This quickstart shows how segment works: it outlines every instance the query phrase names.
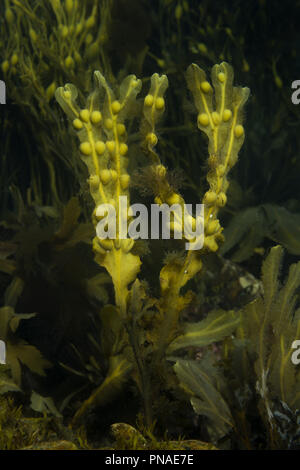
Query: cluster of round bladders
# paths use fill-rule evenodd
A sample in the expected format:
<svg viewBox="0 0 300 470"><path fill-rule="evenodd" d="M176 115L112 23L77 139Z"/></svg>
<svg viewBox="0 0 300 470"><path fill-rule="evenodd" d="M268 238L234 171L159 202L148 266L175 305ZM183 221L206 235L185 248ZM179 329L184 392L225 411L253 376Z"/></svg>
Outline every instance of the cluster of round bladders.
<svg viewBox="0 0 300 470"><path fill-rule="evenodd" d="M199 113L198 118L198 125L200 126L204 126L204 127L208 126L210 122L209 115L206 113ZM221 121L221 118L218 112L215 111L211 113L211 118L214 125L218 125ZM232 112L230 109L225 109L223 112L222 119L224 122L228 122L231 118L232 116ZM236 137L240 136L236 134Z"/></svg>
<svg viewBox="0 0 300 470"><path fill-rule="evenodd" d="M109 169L103 169L101 170L100 171L100 179L103 185L106 185L112 181L115 182L117 178L117 173L115 170Z"/></svg>
<svg viewBox="0 0 300 470"><path fill-rule="evenodd" d="M150 107L155 106L155 109L159 110L163 110L165 106L165 101L163 97L159 97L155 98L152 94L147 94L144 100L144 104L146 107Z"/></svg>
<svg viewBox="0 0 300 470"><path fill-rule="evenodd" d="M81 120L82 122L86 124L90 122L94 125L98 125L102 120L102 115L100 111L93 111L91 112L87 109L82 109L79 114L79 119L74 120L77 122Z"/></svg>
<svg viewBox="0 0 300 470"><path fill-rule="evenodd" d="M205 225L205 238L204 247L211 251L216 251L218 248L217 240L221 229L219 221L215 216L218 209L224 207L227 201L227 197L223 189L223 183L230 165L226 163L223 164L211 156L209 160L209 165L211 169L211 174L215 181L212 187L204 194L203 203L209 208L208 219ZM233 114L232 110L227 108L223 109L222 113L215 111L211 111L208 107L204 107L203 112L199 112L197 119L199 128L204 128L209 126L213 130L217 130L222 123L229 123L228 128L228 132L236 139L241 138L244 134L244 129L242 125L231 122ZM202 81L200 84L200 89L204 95L213 92L212 87L208 81ZM217 75L217 79L222 85L226 83L226 73L220 71Z"/></svg>
<svg viewBox="0 0 300 470"><path fill-rule="evenodd" d="M85 124L91 123L96 126L102 122L102 115L100 111L94 111L90 113L90 111L86 109L82 109L79 114L79 118L73 119L73 127L77 130L81 130ZM107 149L110 154L113 155L116 149L116 142L113 140L109 140L105 142L99 140L95 142L95 149L98 155L102 155L105 151ZM80 146L80 150L83 155L89 155L92 150L88 142L83 142ZM128 146L123 142L119 145L118 149L121 156L125 156L128 151ZM113 119L107 118L104 123L106 129L110 130L114 127ZM126 131L124 124L118 123L117 126L117 131L118 135L124 135ZM115 114L120 111L121 107L120 103L117 101L112 102L112 109Z"/></svg>

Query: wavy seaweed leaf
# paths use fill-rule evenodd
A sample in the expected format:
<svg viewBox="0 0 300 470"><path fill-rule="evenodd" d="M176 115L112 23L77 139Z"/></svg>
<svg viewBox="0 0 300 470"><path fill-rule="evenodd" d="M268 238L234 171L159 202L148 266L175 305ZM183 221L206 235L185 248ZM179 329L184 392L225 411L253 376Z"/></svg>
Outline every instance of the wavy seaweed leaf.
<svg viewBox="0 0 300 470"><path fill-rule="evenodd" d="M174 366L175 372L180 382L181 387L187 392L190 397L191 403L196 414L206 416L209 420L215 439L219 439L228 433L234 426L232 416L227 404L224 399L219 389L219 385L221 378L216 367L213 366L211 355L207 355L202 361L184 360L179 359Z"/></svg>
<svg viewBox="0 0 300 470"><path fill-rule="evenodd" d="M185 325L183 334L177 337L169 346L167 352L171 353L179 349L192 346L198 347L202 347L217 341L219 341L233 332L239 324L240 320L240 317L239 313L232 311L227 311L219 310L210 312L206 318L198 323L190 323Z"/></svg>

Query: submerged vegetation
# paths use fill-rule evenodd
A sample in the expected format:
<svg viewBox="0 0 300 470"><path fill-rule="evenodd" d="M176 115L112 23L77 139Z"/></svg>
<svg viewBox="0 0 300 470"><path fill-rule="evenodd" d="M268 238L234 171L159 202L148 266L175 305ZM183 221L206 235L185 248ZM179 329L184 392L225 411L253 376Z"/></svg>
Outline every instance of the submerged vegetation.
<svg viewBox="0 0 300 470"><path fill-rule="evenodd" d="M0 449L291 449L300 448L300 368L292 345L300 339L300 313L298 298L300 284L299 187L299 116L290 101L289 85L299 71L292 67L297 50L296 31L282 15L280 2L253 2L251 20L245 23L245 3L237 1L232 15L232 2L188 2L184 0L48 0L4 0L0 7L0 47L1 75L7 86L7 105L1 106L0 243L0 339L6 343L6 364L0 364ZM183 232L181 220L175 212L169 222L171 240L123 239L122 224L134 221L128 207L133 203L184 206L201 201L204 205L204 240L194 232L197 222L196 212L183 215L189 230ZM99 238L97 226L105 218L100 205L109 204L114 208L117 222L114 240ZM202 248L186 250L186 245L204 241ZM273 31L267 21L272 13ZM296 1L289 15L300 6ZM283 30L284 40L275 34ZM119 197L126 196L125 207Z"/></svg>

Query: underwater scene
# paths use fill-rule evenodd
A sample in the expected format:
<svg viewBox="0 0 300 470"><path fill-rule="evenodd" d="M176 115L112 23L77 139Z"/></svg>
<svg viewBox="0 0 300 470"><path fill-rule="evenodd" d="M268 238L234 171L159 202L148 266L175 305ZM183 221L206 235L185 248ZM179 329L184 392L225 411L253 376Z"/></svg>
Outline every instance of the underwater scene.
<svg viewBox="0 0 300 470"><path fill-rule="evenodd" d="M0 0L0 450L207 451L224 450L300 450L300 53L300 0Z"/></svg>

